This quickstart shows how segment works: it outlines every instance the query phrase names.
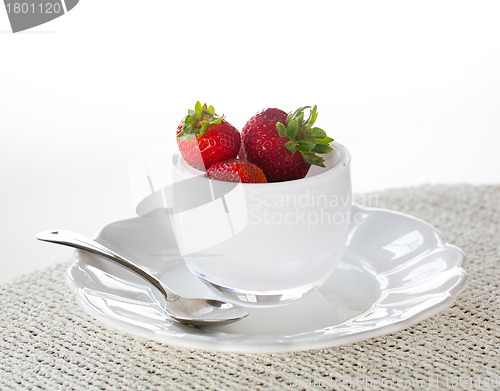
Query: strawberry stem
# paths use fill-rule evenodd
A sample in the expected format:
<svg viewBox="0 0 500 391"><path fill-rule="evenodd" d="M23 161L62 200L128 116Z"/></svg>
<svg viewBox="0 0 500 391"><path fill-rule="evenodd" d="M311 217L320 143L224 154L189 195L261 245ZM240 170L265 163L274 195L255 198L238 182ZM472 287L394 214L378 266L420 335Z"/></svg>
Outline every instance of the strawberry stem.
<svg viewBox="0 0 500 391"><path fill-rule="evenodd" d="M177 137L181 139L186 140L196 136L201 137L209 126L216 124L220 124L224 116L220 117L215 114L215 110L213 106L208 106L205 104L201 105L200 101L197 101L194 110L189 109L187 115L184 120L182 131L177 134Z"/></svg>
<svg viewBox="0 0 500 391"><path fill-rule="evenodd" d="M314 107L308 106L304 106L299 108L293 113L288 114L285 124L278 122L275 126L280 137L289 138L285 145L290 152L294 153L299 150L305 162L318 166L325 167L323 158L316 154L325 154L334 150L329 144L334 140L328 137L323 129L313 126L318 116L316 104ZM305 110L310 109L309 116L305 119Z"/></svg>

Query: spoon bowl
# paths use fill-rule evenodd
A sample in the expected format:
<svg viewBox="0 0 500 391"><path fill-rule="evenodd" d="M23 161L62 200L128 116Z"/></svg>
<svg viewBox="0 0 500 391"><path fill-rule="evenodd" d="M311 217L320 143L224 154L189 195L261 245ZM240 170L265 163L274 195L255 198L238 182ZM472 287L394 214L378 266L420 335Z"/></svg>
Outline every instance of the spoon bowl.
<svg viewBox="0 0 500 391"><path fill-rule="evenodd" d="M165 297L165 302L162 306L167 316L181 323L193 326L216 326L232 323L248 316L248 312L243 307L227 302L212 299L194 298L183 297L174 292L164 285L160 280L129 260L93 240L79 234L64 230L53 230L41 232L35 237L39 240L64 245L97 254L124 267L140 276L146 280L158 290Z"/></svg>
<svg viewBox="0 0 500 391"><path fill-rule="evenodd" d="M167 302L165 309L169 316L182 323L195 326L220 325L232 323L247 316L248 312L241 307L230 303L212 299L207 299L185 298L181 297L174 301Z"/></svg>

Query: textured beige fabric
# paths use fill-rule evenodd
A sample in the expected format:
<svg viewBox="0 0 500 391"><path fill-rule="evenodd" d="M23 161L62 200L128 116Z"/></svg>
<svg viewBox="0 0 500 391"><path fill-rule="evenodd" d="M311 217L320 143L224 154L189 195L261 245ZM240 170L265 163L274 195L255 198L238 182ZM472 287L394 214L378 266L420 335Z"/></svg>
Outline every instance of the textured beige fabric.
<svg viewBox="0 0 500 391"><path fill-rule="evenodd" d="M452 308L413 327L390 335L336 348L295 353L249 355L216 353L181 349L125 335L105 327L80 309L63 276L68 263L58 264L45 270L27 275L0 287L0 389L40 389L59 390L78 389L135 390L162 389L167 390L218 389L245 390L262 389L500 389L500 320L498 314L500 303L500 186L429 186L387 191L357 198L362 203L403 211L425 219L442 231L450 242L462 248L468 255L469 285Z"/></svg>

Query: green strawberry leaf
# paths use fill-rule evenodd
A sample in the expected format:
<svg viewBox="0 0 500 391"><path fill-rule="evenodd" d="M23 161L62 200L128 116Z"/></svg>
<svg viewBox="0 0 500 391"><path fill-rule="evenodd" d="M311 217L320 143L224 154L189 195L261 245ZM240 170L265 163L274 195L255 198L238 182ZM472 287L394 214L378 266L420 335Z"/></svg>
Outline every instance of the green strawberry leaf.
<svg viewBox="0 0 500 391"><path fill-rule="evenodd" d="M325 154L329 152L333 151L333 148L328 145L318 144L316 144L312 150L315 152L322 154Z"/></svg>
<svg viewBox="0 0 500 391"><path fill-rule="evenodd" d="M201 134L204 134L206 130L211 124L207 122L205 122L201 124Z"/></svg>
<svg viewBox="0 0 500 391"><path fill-rule="evenodd" d="M197 117L201 117L202 115L203 109L202 111L202 106L200 102L201 101L197 101L195 107L195 112Z"/></svg>
<svg viewBox="0 0 500 391"><path fill-rule="evenodd" d="M296 152L297 148L297 142L295 141L290 140L284 145L289 151L293 153Z"/></svg>
<svg viewBox="0 0 500 391"><path fill-rule="evenodd" d="M325 137L324 139L315 139L316 144L318 144L329 145L333 140L333 139L329 137Z"/></svg>
<svg viewBox="0 0 500 391"><path fill-rule="evenodd" d="M312 126L315 122L318 116L318 112L316 111L317 107L316 105L315 105L311 114L310 118L310 126Z"/></svg>
<svg viewBox="0 0 500 391"><path fill-rule="evenodd" d="M326 137L326 133L323 129L316 127L315 127L311 129L311 134L313 137L318 139L322 139Z"/></svg>
<svg viewBox="0 0 500 391"><path fill-rule="evenodd" d="M212 115L215 115L215 110L213 106L211 105L209 106L207 111Z"/></svg>
<svg viewBox="0 0 500 391"><path fill-rule="evenodd" d="M312 150L315 146L315 144L304 140L302 140L297 143L297 144L299 151L303 152L307 152Z"/></svg>
<svg viewBox="0 0 500 391"><path fill-rule="evenodd" d="M183 125L183 130L177 134L177 138L184 140L186 140L190 139L195 136L195 133L192 132L192 128L191 126L185 127Z"/></svg>
<svg viewBox="0 0 500 391"><path fill-rule="evenodd" d="M292 117L296 117L300 115L300 113L303 113L305 109L311 108L311 106L304 106L299 108L293 113Z"/></svg>
<svg viewBox="0 0 500 391"><path fill-rule="evenodd" d="M291 121L287 129L287 134L289 139L291 140L295 139L296 136L298 132L299 128L298 122L296 120L292 120L294 121Z"/></svg>
<svg viewBox="0 0 500 391"><path fill-rule="evenodd" d="M280 137L282 137L286 138L287 136L287 131L286 126L279 122L276 125L277 130Z"/></svg>
<svg viewBox="0 0 500 391"><path fill-rule="evenodd" d="M314 165L322 167L325 167L323 158L318 156L313 152L301 152L303 158L305 162Z"/></svg>

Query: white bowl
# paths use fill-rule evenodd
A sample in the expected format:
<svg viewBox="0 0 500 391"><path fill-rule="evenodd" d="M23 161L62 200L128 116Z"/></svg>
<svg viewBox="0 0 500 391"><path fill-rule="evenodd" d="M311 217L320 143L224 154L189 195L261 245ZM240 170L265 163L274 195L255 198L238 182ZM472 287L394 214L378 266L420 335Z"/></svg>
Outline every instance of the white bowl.
<svg viewBox="0 0 500 391"><path fill-rule="evenodd" d="M176 184L164 189L162 194L163 204L167 207L178 245L188 267L195 275L227 297L248 304L273 305L287 302L300 297L321 285L333 272L345 249L351 209L350 153L340 143L331 143L335 151L326 155L326 168L313 168L306 178L292 181L262 184L233 183L207 179L188 167L178 153L172 160L179 174Z"/></svg>

